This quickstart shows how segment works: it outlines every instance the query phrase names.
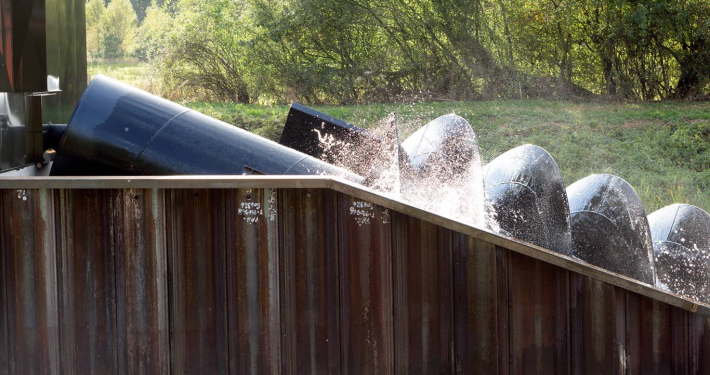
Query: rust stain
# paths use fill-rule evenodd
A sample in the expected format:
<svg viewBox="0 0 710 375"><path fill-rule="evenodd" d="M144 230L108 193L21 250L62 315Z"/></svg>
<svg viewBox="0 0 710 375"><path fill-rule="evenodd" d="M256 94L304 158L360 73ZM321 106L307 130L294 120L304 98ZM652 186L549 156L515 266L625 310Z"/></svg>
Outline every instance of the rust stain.
<svg viewBox="0 0 710 375"><path fill-rule="evenodd" d="M155 189L127 189L117 192L116 217L116 277L119 362L122 370L128 373L167 373L169 366L166 281L167 257L165 242L164 201L163 192Z"/></svg>
<svg viewBox="0 0 710 375"><path fill-rule="evenodd" d="M285 373L298 373L323 374L338 373L340 369L340 350L338 258L335 210L335 197L334 192L320 189L309 190L289 189L282 191L279 210L279 218L282 229L281 233L280 280L282 316L282 353Z"/></svg>
<svg viewBox="0 0 710 375"><path fill-rule="evenodd" d="M115 249L114 214L116 191L110 190L64 190L59 193L62 241L60 247L61 258L59 265L62 281L61 303L62 339L62 372L81 373L109 373L118 371L117 346Z"/></svg>
<svg viewBox="0 0 710 375"><path fill-rule="evenodd" d="M393 218L393 231L394 297L395 305L394 309L395 339L395 366L398 373L426 374L435 373L451 373L453 368L451 347L452 337L452 305L453 291L451 285L451 256L452 252L451 235L449 231L429 223L400 214L395 214Z"/></svg>
<svg viewBox="0 0 710 375"><path fill-rule="evenodd" d="M6 344L5 348L8 354L5 370L10 373L37 373L58 374L60 369L58 309L57 308L55 233L56 229L53 214L53 196L51 190L2 190L2 234L3 276Z"/></svg>
<svg viewBox="0 0 710 375"><path fill-rule="evenodd" d="M340 290L341 308L342 372L346 374L378 373L391 373L394 368L392 273L391 223L386 224L379 220L366 220L365 217L376 218L381 216L384 209L373 204L371 216L366 203L338 193L338 204L339 243L341 286ZM353 206L357 209L365 208L364 215L352 214Z"/></svg>
<svg viewBox="0 0 710 375"><path fill-rule="evenodd" d="M168 244L168 283L170 310L171 354L171 370L176 373L200 373L223 374L228 372L225 256L224 237L225 220L224 213L224 192L220 190L194 189L180 189L166 192L169 196L166 221Z"/></svg>
<svg viewBox="0 0 710 375"><path fill-rule="evenodd" d="M500 373L702 373L710 368L710 318L697 315L698 303L688 311L467 236L350 196L325 189L242 189L2 190L0 199L0 373L345 373Z"/></svg>
<svg viewBox="0 0 710 375"><path fill-rule="evenodd" d="M226 197L226 246L227 250L226 265L228 285L229 334L230 350L229 354L231 371L238 373L276 374L280 372L281 360L281 346L278 260L278 215L272 215L272 206L278 203L271 200L271 191L262 189L242 189L227 192Z"/></svg>

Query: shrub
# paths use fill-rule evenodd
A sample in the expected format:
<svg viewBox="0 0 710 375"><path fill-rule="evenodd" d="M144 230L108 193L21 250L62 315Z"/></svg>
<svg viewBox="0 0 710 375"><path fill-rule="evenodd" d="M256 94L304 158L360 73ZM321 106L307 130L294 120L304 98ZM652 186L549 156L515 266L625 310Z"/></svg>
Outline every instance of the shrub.
<svg viewBox="0 0 710 375"><path fill-rule="evenodd" d="M88 56L92 58L107 58L111 59L131 56L135 54L135 40L137 29L137 17L130 0L113 0L105 8L103 0L89 0L86 6L87 50Z"/></svg>
<svg viewBox="0 0 710 375"><path fill-rule="evenodd" d="M253 100L245 72L254 66L254 62L250 61L250 27L247 23L242 4L231 0L218 0L207 2L199 0L183 0L177 3L179 10L176 14L171 32L165 39L166 47L161 55L155 62L164 84L172 88L172 96L180 96L184 98L197 98L220 101L228 101L248 103Z"/></svg>
<svg viewBox="0 0 710 375"><path fill-rule="evenodd" d="M144 19L137 32L136 39L136 56L140 59L150 61L163 54L168 40L170 31L172 28L172 20L169 13L166 11L165 6L158 6L154 1L151 6L147 8Z"/></svg>
<svg viewBox="0 0 710 375"><path fill-rule="evenodd" d="M94 58L103 56L102 51L102 47L100 37L100 26L101 18L105 10L105 8L103 0L89 0L86 5L86 16L87 50L88 57L92 57Z"/></svg>
<svg viewBox="0 0 710 375"><path fill-rule="evenodd" d="M112 0L101 17L100 33L103 47L103 57L108 58L118 58L132 55L134 51L134 46L135 36L137 29L137 17L130 0Z"/></svg>

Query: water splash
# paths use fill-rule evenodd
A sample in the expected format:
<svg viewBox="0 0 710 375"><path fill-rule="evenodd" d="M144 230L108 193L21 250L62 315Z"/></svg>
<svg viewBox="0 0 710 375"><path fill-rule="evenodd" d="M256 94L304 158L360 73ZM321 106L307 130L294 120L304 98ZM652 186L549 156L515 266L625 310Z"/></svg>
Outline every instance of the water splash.
<svg viewBox="0 0 710 375"><path fill-rule="evenodd" d="M373 134L380 142L380 146L374 149L380 155L372 155L371 164L365 183L371 188L391 197L396 199L401 198L401 157L402 153L399 144L399 133L396 114L390 114L387 118L382 121L378 127L373 130Z"/></svg>
<svg viewBox="0 0 710 375"><path fill-rule="evenodd" d="M699 208L691 205L675 204L663 208L649 215L648 218L653 239L654 256L657 272L657 286L664 288L672 292L710 303L710 215Z"/></svg>
<svg viewBox="0 0 710 375"><path fill-rule="evenodd" d="M619 177L611 175L591 175L574 183L567 188L570 211L570 220L573 244L573 255L582 260L614 272L619 273L649 284L655 284L656 274L653 259L653 247L647 218L640 199L631 185Z"/></svg>
<svg viewBox="0 0 710 375"><path fill-rule="evenodd" d="M406 154L407 164L402 166L402 194L405 199L427 210L477 226L484 226L486 217L484 203L482 158L476 135L468 122L456 114L449 114L433 120L408 137L402 144L402 148Z"/></svg>
<svg viewBox="0 0 710 375"><path fill-rule="evenodd" d="M492 230L514 236L562 253L568 253L569 244L563 249L555 249L555 244L569 243L570 229L557 231L559 224L566 228L572 223L575 257L648 283L655 282L659 288L706 301L710 298L710 246L692 236L696 229L686 230L689 222L669 228L665 233L675 235L675 244L652 242L643 206L632 187L616 176L602 175L591 176L572 185L566 191L555 162L545 151L531 152L532 145L522 146L508 152L508 159L500 162L498 168L488 168L496 163L489 164L484 172L476 135L466 121L453 114L440 117L420 128L400 144L401 125L394 113L368 129L368 137L361 141L338 138L316 129L323 153L321 158L365 177L365 185L383 194L429 211L480 227L487 225ZM504 183L526 187L536 198L536 205L527 209L518 200L511 204L510 197L524 200L522 195L502 196L499 205L484 205L484 176L491 180L486 187L494 197L496 188ZM531 237L527 238L500 224L506 220L529 227ZM550 234L544 244L538 241L540 233L532 233L548 227ZM710 223L699 236L704 239L710 238ZM665 262L663 269L656 278L655 266ZM543 221L534 220L538 215ZM570 207L573 212L569 221ZM569 192L569 207L566 198Z"/></svg>
<svg viewBox="0 0 710 375"><path fill-rule="evenodd" d="M478 226L484 226L486 216L483 201L483 177L481 157L476 136L471 127L463 118L452 114L440 117L422 127L400 144L400 128L395 114L391 114L369 130L371 138L365 142L343 141L319 132L319 138L323 144L323 160L332 160L334 164L365 176L365 185L390 197L403 200L410 204L432 212Z"/></svg>
<svg viewBox="0 0 710 375"><path fill-rule="evenodd" d="M527 144L507 151L490 162L485 168L485 192L489 227L499 232L563 254L572 255L571 234L569 219L569 206L563 180L557 164L549 153L540 147Z"/></svg>

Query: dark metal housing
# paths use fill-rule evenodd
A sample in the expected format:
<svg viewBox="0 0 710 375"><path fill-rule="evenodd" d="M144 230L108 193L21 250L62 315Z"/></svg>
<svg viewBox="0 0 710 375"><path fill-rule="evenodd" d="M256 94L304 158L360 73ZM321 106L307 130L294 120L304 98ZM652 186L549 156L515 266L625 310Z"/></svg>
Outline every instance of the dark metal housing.
<svg viewBox="0 0 710 375"><path fill-rule="evenodd" d="M92 81L79 102L60 142L50 175L139 175L222 174L326 174L338 176L357 182L362 181L359 176L251 133L104 76L100 76Z"/></svg>
<svg viewBox="0 0 710 375"><path fill-rule="evenodd" d="M425 201L437 197L448 196L448 201L440 205L432 204L429 208L435 210L440 206L457 206L455 216L466 218L477 225L484 225L484 198L482 162L477 137L470 124L459 115L449 114L437 118L420 128L401 143L401 155L405 162L401 164L401 175L402 195L414 201ZM444 191L445 186L451 191Z"/></svg>
<svg viewBox="0 0 710 375"><path fill-rule="evenodd" d="M566 189L570 206L570 215L573 244L573 256L603 268L654 285L655 277L653 258L653 250L648 222L642 203L631 185L619 177L610 175L591 175L574 183Z"/></svg>
<svg viewBox="0 0 710 375"><path fill-rule="evenodd" d="M3 37L0 43L2 57L0 61L0 170L15 169L29 164L44 163L43 152L48 147L43 142L42 125L50 123L66 123L87 83L86 39L85 26L85 0L0 0L0 19Z"/></svg>
<svg viewBox="0 0 710 375"><path fill-rule="evenodd" d="M2 69L0 69L0 91L6 92L21 91L35 92L40 91L47 91L46 36L46 21L45 0L0 0L0 22L2 26Z"/></svg>
<svg viewBox="0 0 710 375"><path fill-rule="evenodd" d="M657 286L666 288L675 293L686 295L705 302L710 302L710 214L697 207L685 204L674 204L658 210L648 216L653 242L655 264L657 275Z"/></svg>
<svg viewBox="0 0 710 375"><path fill-rule="evenodd" d="M487 211L496 226L504 233L511 236L566 255L572 255L572 241L570 229L568 201L564 183L558 167L552 156L540 147L532 145L523 145L508 151L497 157L486 166L484 181Z"/></svg>
<svg viewBox="0 0 710 375"><path fill-rule="evenodd" d="M282 145L293 149L317 158L322 158L323 154L323 144L321 140L324 136L328 135L333 137L333 139L345 142L360 143L364 142L374 137L364 129L297 103L292 103L279 142ZM326 158L324 160L330 163L334 161Z"/></svg>

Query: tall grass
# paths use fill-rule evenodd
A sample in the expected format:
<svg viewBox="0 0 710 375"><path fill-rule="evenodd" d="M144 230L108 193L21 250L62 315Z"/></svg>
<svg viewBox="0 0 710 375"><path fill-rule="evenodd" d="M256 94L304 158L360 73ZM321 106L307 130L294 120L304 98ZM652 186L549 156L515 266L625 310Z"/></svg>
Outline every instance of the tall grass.
<svg viewBox="0 0 710 375"><path fill-rule="evenodd" d="M139 88L145 88L149 86L151 78L150 79L149 68L147 64L131 61L96 60L92 61L88 64L88 73L91 79L100 74L106 75L110 77Z"/></svg>

